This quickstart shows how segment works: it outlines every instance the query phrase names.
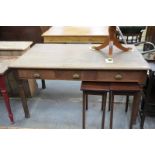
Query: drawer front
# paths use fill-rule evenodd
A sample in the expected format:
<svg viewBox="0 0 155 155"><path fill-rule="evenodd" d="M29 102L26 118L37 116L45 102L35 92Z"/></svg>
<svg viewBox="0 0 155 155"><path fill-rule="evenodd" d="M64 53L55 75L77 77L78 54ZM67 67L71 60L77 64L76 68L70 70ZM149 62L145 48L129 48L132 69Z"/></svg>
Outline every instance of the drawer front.
<svg viewBox="0 0 155 155"><path fill-rule="evenodd" d="M18 70L18 75L20 79L46 79L65 80L72 80L91 81L98 81L117 82L138 82L143 83L146 79L146 71L126 71L108 70L100 71L102 70L44 70L40 69L36 70L32 70L20 69L22 70Z"/></svg>
<svg viewBox="0 0 155 155"><path fill-rule="evenodd" d="M39 69L35 70L31 70L23 69L22 70L18 70L18 77L21 79L54 79L55 77L55 72L50 70L39 70L41 69L37 70Z"/></svg>
<svg viewBox="0 0 155 155"><path fill-rule="evenodd" d="M27 70L21 69L23 70L18 70L18 77L21 79L52 79L57 80L55 79L60 80L81 80L82 74L82 72L81 71L63 70L40 70L42 69L36 70Z"/></svg>

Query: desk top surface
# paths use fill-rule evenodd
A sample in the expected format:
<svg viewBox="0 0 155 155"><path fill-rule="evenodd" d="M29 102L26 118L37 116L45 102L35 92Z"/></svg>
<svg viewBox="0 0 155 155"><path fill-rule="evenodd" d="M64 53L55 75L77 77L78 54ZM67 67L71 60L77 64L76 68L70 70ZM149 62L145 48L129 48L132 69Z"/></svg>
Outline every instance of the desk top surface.
<svg viewBox="0 0 155 155"><path fill-rule="evenodd" d="M31 41L0 41L0 51L23 51L27 49L31 46L33 42Z"/></svg>
<svg viewBox="0 0 155 155"><path fill-rule="evenodd" d="M13 68L42 69L82 69L89 70L93 69L100 70L145 70L149 69L149 65L148 64L144 59L142 55L134 48L136 47L129 45L134 49L131 51L127 52L123 52L119 50L116 48L114 48L113 57L113 63L106 63L105 59L107 58L108 54L108 48L104 49L103 48L100 52L91 50L90 47L94 45L90 44L36 44L23 55L10 65L9 67Z"/></svg>
<svg viewBox="0 0 155 155"><path fill-rule="evenodd" d="M2 75L7 71L9 64L16 60L18 58L14 56L10 57L6 56L0 56L0 75Z"/></svg>
<svg viewBox="0 0 155 155"><path fill-rule="evenodd" d="M108 27L81 27L67 26L59 27L53 26L55 27L52 27L44 33L43 34L42 36L44 37L49 36L108 36Z"/></svg>

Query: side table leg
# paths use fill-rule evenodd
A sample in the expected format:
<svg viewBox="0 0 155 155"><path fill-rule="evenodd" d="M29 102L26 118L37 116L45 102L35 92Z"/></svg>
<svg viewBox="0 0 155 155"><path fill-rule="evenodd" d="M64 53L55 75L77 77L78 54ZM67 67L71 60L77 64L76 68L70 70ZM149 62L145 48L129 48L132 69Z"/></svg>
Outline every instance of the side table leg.
<svg viewBox="0 0 155 155"><path fill-rule="evenodd" d="M8 112L8 116L9 116L11 122L14 123L14 120L11 108L10 103L9 96L8 96L6 87L5 83L5 79L2 75L2 77L0 77L0 87L2 95L4 99L6 108Z"/></svg>
<svg viewBox="0 0 155 155"><path fill-rule="evenodd" d="M83 106L82 119L82 128L85 129L85 118L86 120L85 116L86 104L86 95L84 91L83 94Z"/></svg>
<svg viewBox="0 0 155 155"><path fill-rule="evenodd" d="M130 127L129 125L130 129L132 129L132 125L136 123L136 119L138 114L139 106L141 94L140 92L139 92L135 94L134 97L132 107L131 117L130 122Z"/></svg>
<svg viewBox="0 0 155 155"><path fill-rule="evenodd" d="M30 116L29 109L28 108L27 101L24 89L23 80L18 80L19 86L19 92L22 102L23 109L25 114L25 118L29 118Z"/></svg>
<svg viewBox="0 0 155 155"><path fill-rule="evenodd" d="M46 89L46 85L45 80L42 79L41 81L42 83L42 89Z"/></svg>
<svg viewBox="0 0 155 155"><path fill-rule="evenodd" d="M110 110L111 110L110 115L110 129L114 128L113 127L113 116L114 102L114 95L111 91L109 92L110 98L109 97Z"/></svg>
<svg viewBox="0 0 155 155"><path fill-rule="evenodd" d="M103 96L102 94L102 111L103 109L102 118L102 123L101 128L104 129L105 124L104 126L105 122L105 114L106 104L107 94L106 92Z"/></svg>

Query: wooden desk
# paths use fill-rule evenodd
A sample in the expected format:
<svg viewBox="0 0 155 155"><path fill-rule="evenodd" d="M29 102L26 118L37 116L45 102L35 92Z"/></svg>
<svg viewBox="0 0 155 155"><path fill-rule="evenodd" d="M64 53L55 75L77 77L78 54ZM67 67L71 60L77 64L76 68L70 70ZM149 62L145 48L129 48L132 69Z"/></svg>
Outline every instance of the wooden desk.
<svg viewBox="0 0 155 155"><path fill-rule="evenodd" d="M90 45L86 44L36 44L26 53L13 63L10 66L11 69L15 71L19 80L20 93L21 95L23 106L25 113L26 118L30 117L26 99L23 90L23 81L27 79L40 79L63 80L70 80L91 81L95 81L118 82L133 82L144 83L147 75L147 71L149 67L147 63L142 56L133 46L129 45L135 50L130 52L122 52L115 48L114 49L114 55L113 59L114 63L106 63L105 59L108 55L108 50L104 49L100 52L90 50ZM136 118L138 111L138 106L139 102L137 100L133 105L136 109L133 118Z"/></svg>
<svg viewBox="0 0 155 155"><path fill-rule="evenodd" d="M9 60L16 57L16 58L20 56L26 52L29 49L33 42L31 41L0 41L0 58L2 62L6 61L6 59L10 59ZM18 96L18 86L15 78L14 77L12 72L9 72L6 76L6 84L9 95L14 97ZM36 91L37 87L36 81L34 80L27 80L29 81L25 82L25 87L27 88L26 95L26 96L30 97L34 95Z"/></svg>
<svg viewBox="0 0 155 155"><path fill-rule="evenodd" d="M50 28L50 29L43 33L42 37L44 38L44 43L103 43L106 37L107 39L108 35L108 27L75 27L71 26L55 27L56 26Z"/></svg>
<svg viewBox="0 0 155 155"><path fill-rule="evenodd" d="M4 99L4 100L6 106L6 110L7 109L10 120L13 124L14 121L13 116L10 104L9 96L8 96L6 84L5 79L6 73L8 69L8 65L12 62L15 61L16 57L11 57L13 58L7 57L0 57L0 91Z"/></svg>

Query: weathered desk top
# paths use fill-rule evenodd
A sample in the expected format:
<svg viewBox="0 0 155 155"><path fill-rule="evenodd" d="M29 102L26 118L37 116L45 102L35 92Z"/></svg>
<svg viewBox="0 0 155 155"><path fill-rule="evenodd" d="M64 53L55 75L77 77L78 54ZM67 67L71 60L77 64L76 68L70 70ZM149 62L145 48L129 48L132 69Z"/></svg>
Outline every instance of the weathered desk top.
<svg viewBox="0 0 155 155"><path fill-rule="evenodd" d="M94 69L99 70L145 70L149 69L149 66L140 53L136 50L134 46L130 45L134 50L129 52L122 52L114 47L114 53L113 55L114 63L107 63L105 62L105 58L107 58L108 54L108 49L105 49L100 52L97 51L93 51L89 48L93 45L85 44L36 44L23 55L10 65L11 68L21 68L50 69L84 69L89 70Z"/></svg>
<svg viewBox="0 0 155 155"><path fill-rule="evenodd" d="M108 36L108 27L80 27L68 26L64 26L62 27L52 27L42 35L43 37L48 36Z"/></svg>
<svg viewBox="0 0 155 155"><path fill-rule="evenodd" d="M0 51L22 51L26 50L31 46L33 42L31 41L0 41Z"/></svg>
<svg viewBox="0 0 155 155"><path fill-rule="evenodd" d="M16 57L10 57L4 56L0 56L0 75L2 75L7 71L9 64L16 60L18 58Z"/></svg>

